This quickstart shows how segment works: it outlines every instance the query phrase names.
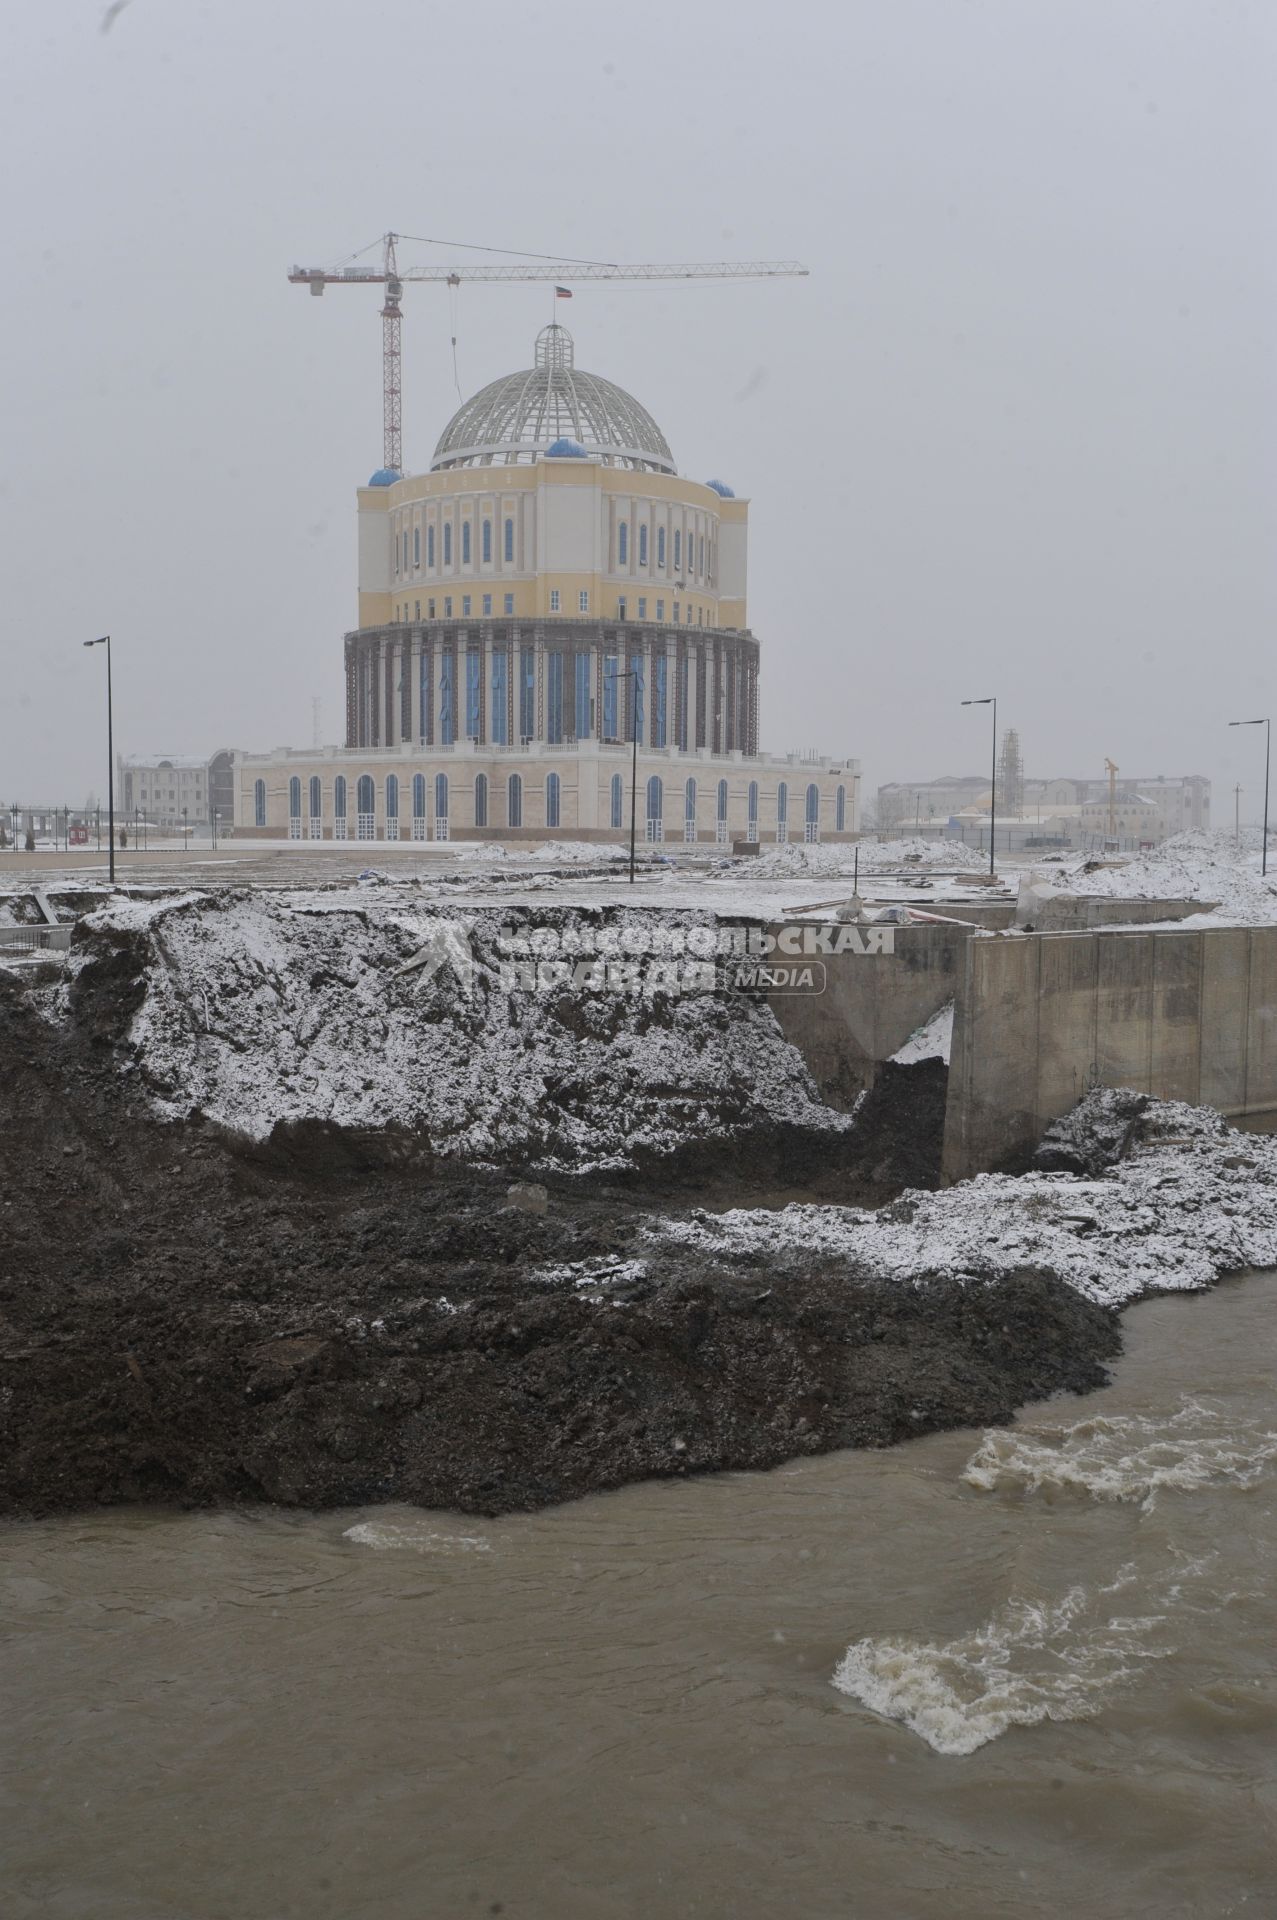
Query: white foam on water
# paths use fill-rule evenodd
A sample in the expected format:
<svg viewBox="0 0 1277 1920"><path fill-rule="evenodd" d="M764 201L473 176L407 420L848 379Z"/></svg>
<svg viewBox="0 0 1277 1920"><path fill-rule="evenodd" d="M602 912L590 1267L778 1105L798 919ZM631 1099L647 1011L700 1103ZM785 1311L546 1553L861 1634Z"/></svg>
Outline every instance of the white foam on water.
<svg viewBox="0 0 1277 1920"><path fill-rule="evenodd" d="M1175 1414L1160 1419L1137 1416L1093 1417L1062 1428L1042 1426L988 1431L960 1477L969 1485L988 1491L1019 1491L1026 1494L1076 1492L1100 1501L1139 1501L1151 1507L1159 1490L1191 1491L1216 1484L1246 1488L1258 1482L1277 1453L1277 1433L1230 1419L1187 1398Z"/></svg>
<svg viewBox="0 0 1277 1920"><path fill-rule="evenodd" d="M445 1554L466 1553L488 1553L492 1551L491 1543L481 1536L457 1535L437 1532L419 1524L404 1524L379 1521L369 1521L356 1524L345 1531L344 1538L379 1551L400 1550Z"/></svg>
<svg viewBox="0 0 1277 1920"><path fill-rule="evenodd" d="M833 1685L874 1712L904 1724L941 1755L966 1756L1013 1727L1086 1719L1098 1713L1120 1685L1136 1676L1144 1662L1173 1652L1173 1646L1158 1643L1167 1618L1164 1614L1120 1615L1106 1605L1108 1598L1136 1582L1135 1567L1125 1567L1112 1584L1092 1591L1078 1584L1054 1602L1013 1598L972 1633L942 1644L880 1638L862 1640L850 1646L833 1674ZM1183 1582L1187 1570L1179 1567L1176 1580Z"/></svg>

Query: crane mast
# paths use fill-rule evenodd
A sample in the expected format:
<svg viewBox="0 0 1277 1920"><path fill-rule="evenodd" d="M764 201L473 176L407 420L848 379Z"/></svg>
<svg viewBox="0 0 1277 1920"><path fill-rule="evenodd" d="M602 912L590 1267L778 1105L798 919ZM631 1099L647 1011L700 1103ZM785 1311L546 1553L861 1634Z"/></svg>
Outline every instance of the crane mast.
<svg viewBox="0 0 1277 1920"><path fill-rule="evenodd" d="M390 231L381 237L381 266L346 265L335 269L293 267L287 276L291 284L308 286L312 296L321 297L326 287L380 285L385 289L382 310L383 412L383 468L402 474L402 300L404 285L410 281L459 287L462 283L505 284L528 282L613 282L771 279L808 276L809 269L795 261L659 263L619 263L537 259L510 264L422 267L399 270L396 244L403 237Z"/></svg>

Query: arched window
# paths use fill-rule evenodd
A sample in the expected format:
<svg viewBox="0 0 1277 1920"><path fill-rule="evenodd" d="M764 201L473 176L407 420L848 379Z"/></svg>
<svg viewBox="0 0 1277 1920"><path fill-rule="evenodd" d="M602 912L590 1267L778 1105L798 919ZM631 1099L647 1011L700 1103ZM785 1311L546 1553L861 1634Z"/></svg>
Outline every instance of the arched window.
<svg viewBox="0 0 1277 1920"><path fill-rule="evenodd" d="M337 775L334 782L334 832L336 838L344 839L346 835L347 809L347 783L344 775Z"/></svg>
<svg viewBox="0 0 1277 1920"><path fill-rule="evenodd" d="M290 820L295 818L299 820L301 815L301 782L299 776L291 776L289 783L289 812Z"/></svg>
<svg viewBox="0 0 1277 1920"><path fill-rule="evenodd" d="M664 569L666 562L666 528L662 526L657 529L657 569Z"/></svg>
<svg viewBox="0 0 1277 1920"><path fill-rule="evenodd" d="M673 537L673 569L676 575L680 570L681 544L681 531L675 530Z"/></svg>
<svg viewBox="0 0 1277 1920"><path fill-rule="evenodd" d="M369 840L375 838L375 788L372 776L366 774L359 777L357 784L356 832L357 838Z"/></svg>
<svg viewBox="0 0 1277 1920"><path fill-rule="evenodd" d="M697 784L695 778L688 778L685 784L684 841L694 841L696 836Z"/></svg>
<svg viewBox="0 0 1277 1920"><path fill-rule="evenodd" d="M809 842L817 842L820 836L820 794L818 785L814 782L808 784L805 797L804 824L805 840Z"/></svg>
<svg viewBox="0 0 1277 1920"><path fill-rule="evenodd" d="M394 774L389 774L386 780L386 815L388 820L392 819L397 821L399 812L399 784L398 777Z"/></svg>
<svg viewBox="0 0 1277 1920"><path fill-rule="evenodd" d="M647 782L646 801L646 838L650 841L658 841L663 839L663 782L659 776L652 775Z"/></svg>
<svg viewBox="0 0 1277 1920"><path fill-rule="evenodd" d="M421 552L420 527L414 525L413 534L413 561L414 567L420 567Z"/></svg>
<svg viewBox="0 0 1277 1920"><path fill-rule="evenodd" d="M309 781L309 813L311 838L322 838L322 784L319 775L312 775Z"/></svg>
<svg viewBox="0 0 1277 1920"><path fill-rule="evenodd" d="M621 774L616 773L611 777L610 790L610 823L613 830L620 829L623 824L623 782Z"/></svg>
<svg viewBox="0 0 1277 1920"><path fill-rule="evenodd" d="M513 828L522 826L522 780L518 774L510 774L507 785L507 825Z"/></svg>
<svg viewBox="0 0 1277 1920"><path fill-rule="evenodd" d="M465 519L462 523L462 541L461 556L463 566L471 563L471 522Z"/></svg>
<svg viewBox="0 0 1277 1920"><path fill-rule="evenodd" d="M427 529L427 565L429 569L434 569L436 562L435 539L435 528L432 523Z"/></svg>
<svg viewBox="0 0 1277 1920"><path fill-rule="evenodd" d="M266 826L266 787L264 779L257 779L254 786L254 804L255 826L262 827Z"/></svg>
<svg viewBox="0 0 1277 1920"><path fill-rule="evenodd" d="M443 563L445 567L450 566L452 561L452 527L450 522L445 521L443 528Z"/></svg>
<svg viewBox="0 0 1277 1920"><path fill-rule="evenodd" d="M623 521L618 524L618 566L625 567L628 563L628 522Z"/></svg>
<svg viewBox="0 0 1277 1920"><path fill-rule="evenodd" d="M750 781L748 791L747 821L746 838L748 842L757 842L759 837L758 827L759 811L759 787L757 781Z"/></svg>
<svg viewBox="0 0 1277 1920"><path fill-rule="evenodd" d="M646 524L642 524L639 529L638 540L638 558L640 566L646 566L648 559L648 528Z"/></svg>
<svg viewBox="0 0 1277 1920"><path fill-rule="evenodd" d="M836 831L840 832L845 831L846 819L846 787L840 784L836 793Z"/></svg>
<svg viewBox="0 0 1277 1920"><path fill-rule="evenodd" d="M475 827L486 828L488 824L488 785L487 776L481 773L475 778L474 797Z"/></svg>
<svg viewBox="0 0 1277 1920"><path fill-rule="evenodd" d="M787 832L788 788L786 782L782 781L778 784L776 804L777 824L777 842L787 841Z"/></svg>
<svg viewBox="0 0 1277 1920"><path fill-rule="evenodd" d="M485 519L482 524L482 559L485 564L491 563L492 557L492 524L489 519Z"/></svg>
<svg viewBox="0 0 1277 1920"><path fill-rule="evenodd" d="M513 518L506 518L504 525L504 561L511 564L514 560L514 522Z"/></svg>
<svg viewBox="0 0 1277 1920"><path fill-rule="evenodd" d="M545 791L545 802L546 814L545 823L547 828L558 828L560 824L560 776L555 772L551 772L546 776Z"/></svg>
<svg viewBox="0 0 1277 1920"><path fill-rule="evenodd" d="M441 772L436 775L435 782L435 810L436 818L449 816L449 791L447 775Z"/></svg>
<svg viewBox="0 0 1277 1920"><path fill-rule="evenodd" d="M728 784L725 778L718 782L716 801L716 839L720 842L725 842L728 837Z"/></svg>
<svg viewBox="0 0 1277 1920"><path fill-rule="evenodd" d="M423 840L426 836L426 782L424 774L418 773L413 776L411 789L412 803L412 836L414 840Z"/></svg>

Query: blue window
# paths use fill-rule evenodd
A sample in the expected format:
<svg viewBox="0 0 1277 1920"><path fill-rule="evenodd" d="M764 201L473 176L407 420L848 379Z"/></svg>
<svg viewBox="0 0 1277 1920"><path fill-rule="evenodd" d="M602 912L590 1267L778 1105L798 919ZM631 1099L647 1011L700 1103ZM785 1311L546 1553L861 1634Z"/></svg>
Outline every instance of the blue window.
<svg viewBox="0 0 1277 1920"><path fill-rule="evenodd" d="M357 814L371 819L375 809L375 794L373 778L366 774L359 777L357 784ZM364 837L371 837L370 833Z"/></svg>
<svg viewBox="0 0 1277 1920"><path fill-rule="evenodd" d="M653 746L660 748L667 746L667 656L662 652L657 654L654 663L654 683L655 709L653 723Z"/></svg>
<svg viewBox="0 0 1277 1920"><path fill-rule="evenodd" d="M469 520L464 520L462 524L462 548L461 555L463 566L471 563L471 524Z"/></svg>
<svg viewBox="0 0 1277 1920"><path fill-rule="evenodd" d="M533 649L526 647L520 650L520 686L519 731L521 740L532 740L535 732L535 657Z"/></svg>
<svg viewBox="0 0 1277 1920"><path fill-rule="evenodd" d="M685 790L685 822L694 825L696 818L697 792L697 784L695 778L690 778L686 781Z"/></svg>
<svg viewBox="0 0 1277 1920"><path fill-rule="evenodd" d="M820 799L819 788L814 782L807 786L805 801L805 824L809 826L818 825L820 812Z"/></svg>
<svg viewBox="0 0 1277 1920"><path fill-rule="evenodd" d="M436 558L435 535L435 528L432 523L427 529L427 564L430 569L434 569Z"/></svg>
<svg viewBox="0 0 1277 1920"><path fill-rule="evenodd" d="M453 655L446 650L441 656L440 667L440 743L447 748L455 743L456 710L453 677Z"/></svg>
<svg viewBox="0 0 1277 1920"><path fill-rule="evenodd" d="M623 827L623 783L621 774L617 773L612 776L610 786L610 823L613 830Z"/></svg>
<svg viewBox="0 0 1277 1920"><path fill-rule="evenodd" d="M347 785L345 777L341 775L337 775L334 782L334 818L344 822L347 816Z"/></svg>
<svg viewBox="0 0 1277 1920"><path fill-rule="evenodd" d="M747 829L747 838L752 841L758 839L759 787L757 781L751 781L748 788Z"/></svg>
<svg viewBox="0 0 1277 1920"><path fill-rule="evenodd" d="M618 564L621 568L628 564L628 523L622 520L618 527Z"/></svg>
<svg viewBox="0 0 1277 1920"><path fill-rule="evenodd" d="M640 566L646 566L648 558L648 528L646 524L642 524L639 529L638 540L638 558Z"/></svg>
<svg viewBox="0 0 1277 1920"><path fill-rule="evenodd" d="M408 532L406 528L402 531L401 542L401 559L400 570L406 573L408 566Z"/></svg>
<svg viewBox="0 0 1277 1920"><path fill-rule="evenodd" d="M777 826L787 824L788 787L786 782L782 781L778 784L777 797Z"/></svg>
<svg viewBox="0 0 1277 1920"><path fill-rule="evenodd" d="M634 739L641 745L644 741L644 686L642 672L642 657L636 655L630 659L630 669L633 677L629 680L631 727L627 737Z"/></svg>
<svg viewBox="0 0 1277 1920"><path fill-rule="evenodd" d="M511 564L514 560L514 522L512 518L506 518L504 525L504 561Z"/></svg>
<svg viewBox="0 0 1277 1920"><path fill-rule="evenodd" d="M423 650L420 661L419 706L419 737L423 743L433 739L432 709L432 667L430 654Z"/></svg>
<svg viewBox="0 0 1277 1920"><path fill-rule="evenodd" d="M482 559L485 564L491 563L492 557L492 524L489 519L485 519L482 524Z"/></svg>
<svg viewBox="0 0 1277 1920"><path fill-rule="evenodd" d="M840 832L845 831L846 815L846 787L840 784L836 793L836 830Z"/></svg>
<svg viewBox="0 0 1277 1920"><path fill-rule="evenodd" d="M546 816L545 823L547 828L558 828L560 824L560 776L552 771L546 776L545 796Z"/></svg>
<svg viewBox="0 0 1277 1920"><path fill-rule="evenodd" d="M705 569L705 544L704 535L698 536L698 549L697 572L703 576Z"/></svg>
<svg viewBox="0 0 1277 1920"><path fill-rule="evenodd" d="M413 563L414 567L420 567L420 530L419 526L414 526L413 533Z"/></svg>
<svg viewBox="0 0 1277 1920"><path fill-rule="evenodd" d="M493 743L503 745L508 743L508 653L502 649L492 655L492 708L489 732Z"/></svg>
<svg viewBox="0 0 1277 1920"><path fill-rule="evenodd" d="M657 529L657 569L664 569L666 562L666 528L662 526Z"/></svg>
<svg viewBox="0 0 1277 1920"><path fill-rule="evenodd" d="M656 608L655 615L657 623L663 623L665 616L665 600L659 597L656 601Z"/></svg>
<svg viewBox="0 0 1277 1920"><path fill-rule="evenodd" d="M646 805L647 837L652 839L662 837L653 830L663 819L663 782L659 776L652 775L647 782Z"/></svg>
<svg viewBox="0 0 1277 1920"><path fill-rule="evenodd" d="M619 736L617 730L617 657L609 654L603 660L603 715L602 736L603 740L616 740Z"/></svg>
<svg viewBox="0 0 1277 1920"><path fill-rule="evenodd" d="M480 731L481 681L482 677L482 656L478 650L471 648L466 653L466 736L471 739L478 739Z"/></svg>
<svg viewBox="0 0 1277 1920"><path fill-rule="evenodd" d="M647 601L645 597L640 596L638 600L637 613L637 617L642 622L647 620Z"/></svg>
<svg viewBox="0 0 1277 1920"><path fill-rule="evenodd" d="M452 561L452 527L450 522L445 522L443 526L443 563L445 567L450 566Z"/></svg>
<svg viewBox="0 0 1277 1920"><path fill-rule="evenodd" d="M471 614L471 596L467 594L462 596L462 616L468 618Z"/></svg>
<svg viewBox="0 0 1277 1920"><path fill-rule="evenodd" d="M309 785L310 818L315 819L320 818L322 811L322 789L320 777L316 775L311 777Z"/></svg>
<svg viewBox="0 0 1277 1920"><path fill-rule="evenodd" d="M673 536L673 568L676 575L680 570L681 544L681 534L677 529Z"/></svg>
<svg viewBox="0 0 1277 1920"><path fill-rule="evenodd" d="M546 689L546 738L549 743L560 743L563 738L563 654L557 650L547 654Z"/></svg>
<svg viewBox="0 0 1277 1920"><path fill-rule="evenodd" d="M590 715L590 656L585 653L578 653L575 658L575 733L578 738L587 738L591 736Z"/></svg>
<svg viewBox="0 0 1277 1920"><path fill-rule="evenodd" d="M475 827L486 828L488 823L488 783L486 775L481 773L476 776L474 791Z"/></svg>
<svg viewBox="0 0 1277 1920"><path fill-rule="evenodd" d="M255 825L263 828L266 824L266 788L264 780L260 779L255 781L254 792L254 809Z"/></svg>
<svg viewBox="0 0 1277 1920"><path fill-rule="evenodd" d="M399 782L396 775L390 773L386 780L386 815L387 821L397 821L399 812Z"/></svg>
<svg viewBox="0 0 1277 1920"><path fill-rule="evenodd" d="M514 597L513 593L506 593L504 596L504 611L507 616L513 615L514 611Z"/></svg>
<svg viewBox="0 0 1277 1920"><path fill-rule="evenodd" d="M519 774L510 774L507 785L507 824L511 827L522 827L522 782Z"/></svg>
<svg viewBox="0 0 1277 1920"><path fill-rule="evenodd" d="M485 617L490 617L492 613L492 595L489 593L485 593L482 598L482 612Z"/></svg>
<svg viewBox="0 0 1277 1920"><path fill-rule="evenodd" d="M443 773L436 774L434 798L436 820L447 820L449 812L449 802L448 779L447 775Z"/></svg>
<svg viewBox="0 0 1277 1920"><path fill-rule="evenodd" d="M728 816L728 784L725 779L721 779L718 784L717 793L716 820L721 824L726 824Z"/></svg>
<svg viewBox="0 0 1277 1920"><path fill-rule="evenodd" d="M301 819L301 782L299 777L293 775L289 782L289 813L290 819Z"/></svg>
<svg viewBox="0 0 1277 1920"><path fill-rule="evenodd" d="M412 789L412 807L414 820L424 820L426 816L426 780L423 774L419 773L413 776Z"/></svg>

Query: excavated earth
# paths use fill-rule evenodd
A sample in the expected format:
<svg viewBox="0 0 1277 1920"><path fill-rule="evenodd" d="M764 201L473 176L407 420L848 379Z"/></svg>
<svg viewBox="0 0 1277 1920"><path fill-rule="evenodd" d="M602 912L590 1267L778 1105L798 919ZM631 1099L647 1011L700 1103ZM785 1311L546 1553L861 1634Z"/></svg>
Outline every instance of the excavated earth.
<svg viewBox="0 0 1277 1920"><path fill-rule="evenodd" d="M538 1506L648 1476L773 1465L789 1456L849 1445L882 1445L937 1427L1002 1421L1033 1397L1099 1385L1119 1344L1117 1316L1035 1270L972 1289L940 1274L915 1287L812 1256L807 1270L780 1276L677 1246L652 1257L643 1220L683 1208L821 1197L875 1204L909 1185L934 1185L945 1090L940 1062L888 1071L846 1134L714 1145L620 1175L551 1181L546 1197L509 1195L521 1169L475 1171L429 1157L409 1136L299 1124L249 1148L197 1118L161 1125L119 1068L118 1045L138 984L123 958L115 981L99 970L73 998L72 1018L50 1022L36 1008L40 972L0 975L0 1510L27 1515L125 1501L196 1503L267 1501L318 1507L394 1500L487 1513Z"/></svg>

